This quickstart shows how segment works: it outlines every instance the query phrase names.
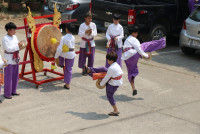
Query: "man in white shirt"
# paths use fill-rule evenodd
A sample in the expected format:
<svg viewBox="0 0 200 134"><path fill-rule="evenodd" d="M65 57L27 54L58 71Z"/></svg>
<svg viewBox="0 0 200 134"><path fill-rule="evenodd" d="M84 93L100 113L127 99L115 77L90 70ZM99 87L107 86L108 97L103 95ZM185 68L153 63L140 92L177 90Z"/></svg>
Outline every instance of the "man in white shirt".
<svg viewBox="0 0 200 134"><path fill-rule="evenodd" d="M123 81L122 76L123 72L121 68L117 62L116 62L118 57L116 53L115 52L111 52L106 55L106 59L108 60L109 68L103 67L96 68L90 67L86 67L87 72L91 77L93 74L94 73L107 72L105 76L100 83L100 86L106 85L106 90L107 98L112 106L114 110L114 111L108 114L108 115L113 116L118 116L119 114L118 108L117 108L114 97L113 96L116 91L120 85L121 86L123 83Z"/></svg>
<svg viewBox="0 0 200 134"><path fill-rule="evenodd" d="M133 96L137 94L137 90L135 89L134 80L136 76L137 76L139 72L138 73L138 68L137 64L140 57L141 58L142 57L147 59L151 56L146 53L146 52L150 52L155 51L160 49L165 48L166 44L166 42L165 38L163 38L159 40L152 41L141 44L137 38L139 30L139 28L138 26L134 26L131 28L129 28L129 31L130 35L126 40L123 47L123 52L124 52L122 56L122 60L124 60L127 67L128 74L128 78L130 83L132 87L133 92Z"/></svg>
<svg viewBox="0 0 200 134"><path fill-rule="evenodd" d="M18 66L19 58L19 50L23 47L23 43L18 41L18 39L15 33L16 28L17 28L15 24L11 22L10 22L5 25L6 32L7 30L7 35L4 36L2 40L2 47L4 50L4 57L7 61L8 66L4 68L4 84L5 82L4 89L4 97L8 99L12 99L12 96L19 96L19 93L16 92L18 84L19 74L19 64Z"/></svg>
<svg viewBox="0 0 200 134"><path fill-rule="evenodd" d="M115 51L117 53L118 57L117 62L120 66L121 68L122 66L121 58L122 54L122 48L123 44L122 40L124 37L124 30L122 26L121 26L119 22L120 22L120 15L116 14L114 14L113 19L113 24L111 24L108 28L106 33L106 37L108 41L107 46L107 53L112 52L110 51ZM110 66L107 61L106 59L106 65L104 66L108 68Z"/></svg>
<svg viewBox="0 0 200 134"><path fill-rule="evenodd" d="M4 83L3 72L3 68L6 63L6 61L4 58L3 60L0 54L0 103L2 103L1 94L1 87Z"/></svg>
<svg viewBox="0 0 200 134"><path fill-rule="evenodd" d="M88 62L87 66L89 67L93 67L94 62L95 50L95 45L94 38L97 34L97 31L96 24L90 21L92 21L92 15L89 13L88 13L83 17L85 18L85 22L80 25L78 35L81 37L80 48L79 62L78 64L79 68L82 68L82 75L87 75L84 68L86 63L86 58L88 58Z"/></svg>
<svg viewBox="0 0 200 134"><path fill-rule="evenodd" d="M60 61L62 59L66 60L65 61L65 67L64 76L64 81L65 83L64 88L66 89L70 89L70 84L72 76L72 68L74 64L75 57L76 55L74 50L75 46L75 39L73 35L72 34L73 30L74 32L74 27L71 23L67 23L69 24L64 25L63 30L64 28L67 34L61 38L60 44L57 49L56 53L54 57L56 60L59 56L59 61L60 62L64 62L64 61ZM60 64L64 65L63 63Z"/></svg>

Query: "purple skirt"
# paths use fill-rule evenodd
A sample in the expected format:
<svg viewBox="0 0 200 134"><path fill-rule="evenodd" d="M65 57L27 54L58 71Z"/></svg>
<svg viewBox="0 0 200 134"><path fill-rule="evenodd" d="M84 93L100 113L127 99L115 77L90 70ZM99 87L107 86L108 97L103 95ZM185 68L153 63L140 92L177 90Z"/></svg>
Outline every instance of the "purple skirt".
<svg viewBox="0 0 200 134"><path fill-rule="evenodd" d="M195 2L195 0L188 0L188 4L190 12L192 12L195 8L195 4L200 4L200 0L197 1L199 2Z"/></svg>
<svg viewBox="0 0 200 134"><path fill-rule="evenodd" d="M118 50L114 50L118 56L118 58L116 62L121 66L119 67L122 67L122 63L121 59L122 55L122 48L118 48ZM113 49L109 48L107 50L107 55L108 53L113 51ZM106 59L106 63L105 67L108 68L110 66L107 61Z"/></svg>
<svg viewBox="0 0 200 134"><path fill-rule="evenodd" d="M139 73L137 64L139 59L142 56L138 53L135 54L135 55L130 58L126 60L125 61L126 67L127 65L128 77L130 83L132 80L132 78L134 82L134 79ZM159 40L149 41L151 42L146 42L141 44L141 49L145 52L150 52L165 48L166 46L166 40L167 39L163 38Z"/></svg>

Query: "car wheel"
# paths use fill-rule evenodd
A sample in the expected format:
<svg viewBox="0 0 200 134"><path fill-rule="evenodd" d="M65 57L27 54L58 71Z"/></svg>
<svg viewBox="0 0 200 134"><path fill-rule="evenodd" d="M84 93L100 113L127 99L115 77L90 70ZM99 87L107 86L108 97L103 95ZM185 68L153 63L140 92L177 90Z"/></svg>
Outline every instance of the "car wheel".
<svg viewBox="0 0 200 134"><path fill-rule="evenodd" d="M191 48L183 46L184 47L181 47L182 52L187 55L191 55L195 53L196 51L196 49Z"/></svg>
<svg viewBox="0 0 200 134"><path fill-rule="evenodd" d="M166 30L164 26L160 25L157 25L153 26L153 27L150 33L150 40L158 40L164 37L166 37Z"/></svg>

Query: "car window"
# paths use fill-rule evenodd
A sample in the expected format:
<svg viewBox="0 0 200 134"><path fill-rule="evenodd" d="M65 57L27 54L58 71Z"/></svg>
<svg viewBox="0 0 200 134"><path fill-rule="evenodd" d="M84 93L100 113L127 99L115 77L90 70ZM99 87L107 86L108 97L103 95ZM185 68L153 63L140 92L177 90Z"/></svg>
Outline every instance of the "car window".
<svg viewBox="0 0 200 134"><path fill-rule="evenodd" d="M190 16L190 20L191 19L195 21L200 21L200 7L197 7L192 13Z"/></svg>

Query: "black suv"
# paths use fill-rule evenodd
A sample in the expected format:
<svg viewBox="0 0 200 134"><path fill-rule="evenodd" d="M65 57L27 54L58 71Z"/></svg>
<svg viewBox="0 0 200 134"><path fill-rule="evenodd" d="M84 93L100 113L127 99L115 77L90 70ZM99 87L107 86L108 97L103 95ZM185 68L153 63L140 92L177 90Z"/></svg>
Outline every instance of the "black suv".
<svg viewBox="0 0 200 134"><path fill-rule="evenodd" d="M121 23L124 28L125 32L126 34L129 26L130 27L134 25L139 25L139 26L141 30L141 35L142 41L144 41L155 40L165 36L170 33L180 33L181 28L184 20L188 15L189 13L188 4L188 0L92 0L91 5L91 9L93 16L93 20L96 24L98 29L104 32L107 28L112 22L112 16L115 12L116 13L121 15Z"/></svg>

